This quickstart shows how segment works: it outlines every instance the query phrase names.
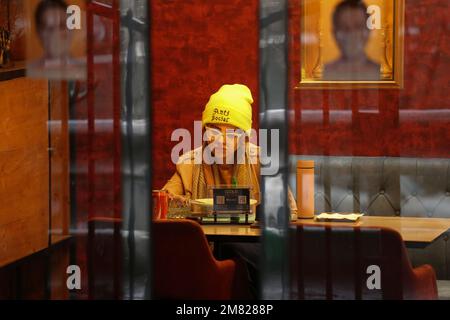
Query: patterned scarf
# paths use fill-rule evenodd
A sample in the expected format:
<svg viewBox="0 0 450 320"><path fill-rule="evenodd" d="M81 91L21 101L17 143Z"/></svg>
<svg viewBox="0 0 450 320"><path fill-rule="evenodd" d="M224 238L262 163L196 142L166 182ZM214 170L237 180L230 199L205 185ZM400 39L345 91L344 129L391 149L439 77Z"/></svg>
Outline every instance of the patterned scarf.
<svg viewBox="0 0 450 320"><path fill-rule="evenodd" d="M252 186L253 198L259 200L259 194L260 190L259 183L259 164L250 164L248 150L246 147L245 160L243 164L236 164L234 177L235 175L238 186ZM209 169L207 164L195 164L193 171L192 192L191 199L196 199L209 198L212 196L208 195L208 183L205 174L205 170L211 170L213 166L219 166L216 164L211 165ZM214 178L214 185L220 184L218 174L213 174Z"/></svg>

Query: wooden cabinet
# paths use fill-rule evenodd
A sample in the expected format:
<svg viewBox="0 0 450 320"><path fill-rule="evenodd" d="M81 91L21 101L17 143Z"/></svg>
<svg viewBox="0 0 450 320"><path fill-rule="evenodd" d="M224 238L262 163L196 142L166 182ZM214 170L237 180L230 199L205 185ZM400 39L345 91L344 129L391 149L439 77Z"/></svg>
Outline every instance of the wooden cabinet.
<svg viewBox="0 0 450 320"><path fill-rule="evenodd" d="M67 100L65 87L61 84L53 91L49 89L49 81L19 78L0 82L0 267L48 247L50 230L59 236L53 239L60 239L68 234L68 199ZM49 152L51 138L55 140L53 153L55 158ZM56 122L48 121L49 115L59 117ZM54 100L55 108L49 108L50 102ZM57 124L57 129L49 130L49 124L53 129ZM51 188L53 192L50 198Z"/></svg>
<svg viewBox="0 0 450 320"><path fill-rule="evenodd" d="M19 78L14 80L0 82L0 186L0 266L7 264L44 248L48 245L49 207L49 167L47 122L48 116L48 86L46 81L29 80L25 78Z"/></svg>

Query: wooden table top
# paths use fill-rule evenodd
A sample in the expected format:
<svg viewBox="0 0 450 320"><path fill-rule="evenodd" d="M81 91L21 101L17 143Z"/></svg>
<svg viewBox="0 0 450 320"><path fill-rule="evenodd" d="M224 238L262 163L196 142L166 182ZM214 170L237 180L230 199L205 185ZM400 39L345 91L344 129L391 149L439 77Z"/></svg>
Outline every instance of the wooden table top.
<svg viewBox="0 0 450 320"><path fill-rule="evenodd" d="M428 245L434 241L444 233L450 229L450 219L438 218L391 217L371 216L364 216L359 221L354 223L342 222L317 222L313 220L298 220L292 223L294 224L313 225L318 226L322 225L324 226L329 225L337 227L353 226L368 227L385 227L393 229L399 232L406 244ZM208 239L212 241L243 241L257 242L260 235L260 228L252 228L247 225L203 225L202 227Z"/></svg>

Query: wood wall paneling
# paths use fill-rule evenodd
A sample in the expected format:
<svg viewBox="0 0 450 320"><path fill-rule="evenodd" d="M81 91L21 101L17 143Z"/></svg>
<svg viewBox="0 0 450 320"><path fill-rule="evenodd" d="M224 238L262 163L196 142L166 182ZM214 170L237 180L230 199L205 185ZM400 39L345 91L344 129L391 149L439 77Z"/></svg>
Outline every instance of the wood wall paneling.
<svg viewBox="0 0 450 320"><path fill-rule="evenodd" d="M52 81L50 84L50 99L51 103L50 112L51 121L49 126L51 151L51 227L50 225L51 243L55 243L66 238L69 234L70 214L69 165L69 139L68 120L69 116L67 83L62 81Z"/></svg>
<svg viewBox="0 0 450 320"><path fill-rule="evenodd" d="M10 81L0 82L0 89L1 105L0 130L2 137L0 141L0 266L1 266L43 249L48 246L49 204L48 198L49 190L48 179L49 175L47 122L48 116L48 90L46 81L38 81L21 78Z"/></svg>

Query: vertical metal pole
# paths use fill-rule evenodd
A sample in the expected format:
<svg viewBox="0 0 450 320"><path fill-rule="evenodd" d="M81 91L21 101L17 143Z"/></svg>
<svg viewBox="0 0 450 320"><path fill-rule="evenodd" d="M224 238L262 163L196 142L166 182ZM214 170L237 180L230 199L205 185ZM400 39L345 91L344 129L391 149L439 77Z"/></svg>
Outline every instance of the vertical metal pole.
<svg viewBox="0 0 450 320"><path fill-rule="evenodd" d="M151 149L150 92L151 88L150 77L150 44L149 8L150 2L145 0L121 0L121 60L122 114L122 135L123 153L122 157L123 205L123 227L122 232L124 236L124 279L123 290L125 299L149 299L151 295L151 254L150 237L151 215Z"/></svg>
<svg viewBox="0 0 450 320"><path fill-rule="evenodd" d="M279 169L275 174L267 175L262 174L261 179L262 204L260 219L263 227L262 236L263 252L261 256L261 294L263 299L289 299L289 247L288 231L290 215L287 196L288 184L288 98L287 92L288 74L288 0L260 0L260 125L261 129L279 130L279 154L273 153L270 158L279 157ZM271 135L272 140L275 135Z"/></svg>

